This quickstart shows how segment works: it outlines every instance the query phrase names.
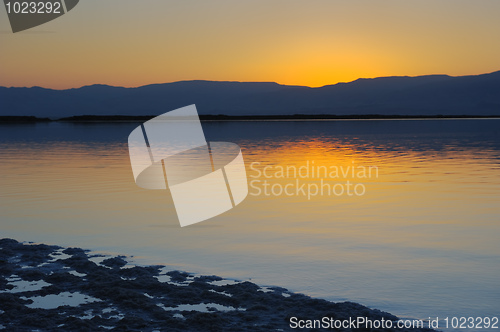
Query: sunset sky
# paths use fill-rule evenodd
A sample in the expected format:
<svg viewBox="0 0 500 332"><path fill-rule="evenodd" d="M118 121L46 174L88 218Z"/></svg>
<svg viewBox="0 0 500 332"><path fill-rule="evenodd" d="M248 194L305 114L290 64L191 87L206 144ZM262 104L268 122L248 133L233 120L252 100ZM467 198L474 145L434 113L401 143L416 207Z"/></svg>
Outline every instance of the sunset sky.
<svg viewBox="0 0 500 332"><path fill-rule="evenodd" d="M344 0L236 0L81 0L77 7L62 17L33 29L12 34L4 6L0 10L0 86L39 86L58 89L73 88L96 83L131 87L149 84L198 79L232 81L272 81L284 84L319 86L379 76L440 74L459 75L473 75L500 70L500 0Z"/></svg>

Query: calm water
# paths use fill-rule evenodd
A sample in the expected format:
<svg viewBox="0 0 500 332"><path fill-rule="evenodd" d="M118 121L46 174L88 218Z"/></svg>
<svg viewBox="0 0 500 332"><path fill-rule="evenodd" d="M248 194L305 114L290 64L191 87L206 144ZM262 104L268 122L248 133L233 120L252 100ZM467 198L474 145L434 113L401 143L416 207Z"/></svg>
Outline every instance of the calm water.
<svg viewBox="0 0 500 332"><path fill-rule="evenodd" d="M133 181L126 144L128 135L137 125L133 123L97 124L67 124L59 123L0 126L0 219L0 236L22 240L83 247L101 251L133 255L137 263L160 263L193 272L243 279L266 285L278 285L313 296L334 300L351 300L405 317L500 316L500 120L474 120L251 122L203 122L205 134L210 141L233 141L242 147L250 181L255 181L246 200L233 210L205 222L180 229L169 192L139 189ZM331 184L363 184L364 195L319 195L309 198L301 194L270 196L256 195L264 180L277 189L298 179L278 178L274 172L281 167L297 168L312 165L338 168L377 166L379 177L363 178L349 174L341 178L327 178L310 175L297 180L307 185L318 185L322 179ZM267 165L271 178L257 177Z"/></svg>

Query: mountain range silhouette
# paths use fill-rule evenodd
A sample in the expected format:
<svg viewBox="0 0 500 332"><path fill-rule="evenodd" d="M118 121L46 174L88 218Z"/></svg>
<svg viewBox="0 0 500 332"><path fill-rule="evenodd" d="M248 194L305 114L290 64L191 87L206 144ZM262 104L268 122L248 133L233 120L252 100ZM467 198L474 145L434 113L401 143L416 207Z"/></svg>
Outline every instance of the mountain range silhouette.
<svg viewBox="0 0 500 332"><path fill-rule="evenodd" d="M187 81L148 85L135 88L128 88L103 85L92 85L74 89L56 90L37 87L28 88L10 87L0 87L0 115L51 117L66 117L80 115L154 115L195 103L200 114L251 115L335 114L340 115L380 114L387 115L500 115L500 71L472 76L459 76L435 75L411 77L384 77L369 79L360 79L347 83L341 83L315 88L300 86L281 85L276 83L261 82Z"/></svg>

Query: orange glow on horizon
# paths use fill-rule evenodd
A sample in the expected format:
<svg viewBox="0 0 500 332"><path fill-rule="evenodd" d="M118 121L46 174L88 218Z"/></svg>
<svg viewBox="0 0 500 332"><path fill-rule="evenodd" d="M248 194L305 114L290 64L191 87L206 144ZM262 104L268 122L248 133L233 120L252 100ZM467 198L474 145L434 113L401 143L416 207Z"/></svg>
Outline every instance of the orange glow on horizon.
<svg viewBox="0 0 500 332"><path fill-rule="evenodd" d="M11 34L5 11L0 10L0 42L2 49L0 56L0 86L30 87L35 86L58 89L76 88L94 84L135 87L151 84L190 80L265 82L316 87L367 78L386 76L410 76L445 74L453 76L482 74L499 70L500 43L495 43L500 26L497 14L500 10L500 3L496 0L485 0L480 7L475 3L455 0L431 1L344 2L317 1L309 4L299 1L235 1L215 0L209 4L195 0L174 4L167 2L152 2L148 4L110 0L103 3L82 2L71 13L37 28L15 34Z"/></svg>

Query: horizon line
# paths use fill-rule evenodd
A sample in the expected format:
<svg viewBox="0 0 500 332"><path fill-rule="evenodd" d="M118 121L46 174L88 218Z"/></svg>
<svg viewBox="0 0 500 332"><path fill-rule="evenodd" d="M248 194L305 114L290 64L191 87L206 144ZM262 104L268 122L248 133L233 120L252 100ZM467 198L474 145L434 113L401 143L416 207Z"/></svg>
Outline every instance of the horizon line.
<svg viewBox="0 0 500 332"><path fill-rule="evenodd" d="M73 90L95 86L103 86L115 88L135 89L138 88L155 85L161 85L188 82L205 82L228 83L248 83L271 84L275 84L288 87L302 87L314 89L341 84L347 84L362 80L368 80L386 78L414 78L421 77L440 76L453 78L462 77L469 77L487 75L500 72L500 70L478 74L464 75L432 74L418 75L414 76L406 75L379 76L373 77L360 77L351 81L345 82L339 82L318 86L313 86L290 84L282 84L275 81L243 81L221 80L195 79L191 79L159 83L152 83L135 86L125 86L113 85L102 83L97 83L84 85L77 87L63 88L61 89L44 87L36 85L30 86L0 86L3 88L27 88L25 89L38 88L58 91Z"/></svg>

